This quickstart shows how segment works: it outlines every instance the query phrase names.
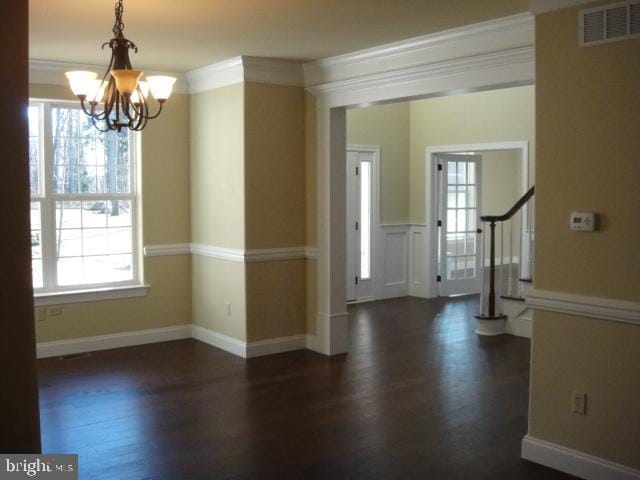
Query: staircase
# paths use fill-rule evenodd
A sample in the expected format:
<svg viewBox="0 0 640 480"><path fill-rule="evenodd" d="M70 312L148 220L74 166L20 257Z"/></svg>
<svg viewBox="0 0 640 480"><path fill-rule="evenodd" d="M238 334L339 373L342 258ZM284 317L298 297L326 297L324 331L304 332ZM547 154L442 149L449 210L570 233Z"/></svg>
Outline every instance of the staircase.
<svg viewBox="0 0 640 480"><path fill-rule="evenodd" d="M531 338L532 312L524 303L524 295L532 287L533 277L535 231L533 224L533 197L536 189L532 186L515 204L509 211L501 215L489 215L481 216L482 223L480 244L483 254L482 282L479 313L475 315L476 321L476 332L480 335L497 335L506 333Z"/></svg>

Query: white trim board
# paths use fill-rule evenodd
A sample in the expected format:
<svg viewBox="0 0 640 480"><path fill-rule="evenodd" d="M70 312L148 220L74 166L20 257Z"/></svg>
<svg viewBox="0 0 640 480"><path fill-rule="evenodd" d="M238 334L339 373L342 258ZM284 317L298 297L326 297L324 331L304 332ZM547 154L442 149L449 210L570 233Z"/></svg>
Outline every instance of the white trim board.
<svg viewBox="0 0 640 480"><path fill-rule="evenodd" d="M533 18L528 12L422 36L306 63L304 65L306 87L313 87L364 78L385 72L391 72L411 67L441 64L445 61L465 57L474 57L498 51L521 47L529 47L533 45L534 29Z"/></svg>
<svg viewBox="0 0 640 480"><path fill-rule="evenodd" d="M143 247L143 252L145 257L167 256L176 255L183 255L191 253L191 244L187 243L181 243L177 244L170 244L148 245Z"/></svg>
<svg viewBox="0 0 640 480"><path fill-rule="evenodd" d="M247 56L239 56L209 65L187 72L186 76L189 84L189 90L191 94L203 92L226 86L244 82L254 82L293 86L304 86L304 75L302 63L277 59Z"/></svg>
<svg viewBox="0 0 640 480"><path fill-rule="evenodd" d="M180 255L194 254L208 257L245 263L266 262L286 260L307 259L317 259L318 251L316 247L283 247L279 248L246 250L229 248L203 244L191 243L183 243L179 244L166 244L148 245L143 248L145 257L150 257Z"/></svg>
<svg viewBox="0 0 640 480"><path fill-rule="evenodd" d="M143 297L147 295L150 288L150 285L128 285L124 286L112 286L104 288L98 288L83 290L34 293L34 306L38 307L55 305L72 304L128 298Z"/></svg>
<svg viewBox="0 0 640 480"><path fill-rule="evenodd" d="M36 343L37 358L45 358L118 348L191 338L191 324L163 328L143 330L88 337L57 341L45 342Z"/></svg>
<svg viewBox="0 0 640 480"><path fill-rule="evenodd" d="M572 475L587 480L640 480L640 471L582 452L526 435L522 441L522 449L521 454L522 458Z"/></svg>
<svg viewBox="0 0 640 480"><path fill-rule="evenodd" d="M41 84L67 86L67 88L69 84L65 74L66 71L83 70L95 71L101 77L106 70L108 64L100 65L93 65L29 59L29 84ZM174 77L177 79L174 89L174 93L189 94L189 87L187 82L187 78L183 73L142 69L146 75L166 75Z"/></svg>
<svg viewBox="0 0 640 480"><path fill-rule="evenodd" d="M573 315L640 325L640 303L607 298L580 295L537 289L533 288L525 296L526 304L535 310L542 310Z"/></svg>
<svg viewBox="0 0 640 480"><path fill-rule="evenodd" d="M306 335L297 335L270 339L248 343L226 335L221 334L210 329L197 325L192 325L192 337L207 344L226 351L235 355L246 359L303 349L306 348Z"/></svg>

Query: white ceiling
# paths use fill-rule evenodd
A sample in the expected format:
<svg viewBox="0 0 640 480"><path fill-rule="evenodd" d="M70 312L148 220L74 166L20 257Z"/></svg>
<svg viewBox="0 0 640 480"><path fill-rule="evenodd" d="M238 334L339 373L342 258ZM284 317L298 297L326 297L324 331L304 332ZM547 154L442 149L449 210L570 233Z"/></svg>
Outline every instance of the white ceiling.
<svg viewBox="0 0 640 480"><path fill-rule="evenodd" d="M246 55L299 60L314 60L473 23L527 11L529 0L178 0L124 0L125 36L137 44L141 51L131 59L135 67L183 72L239 55ZM105 64L109 58L109 52L100 50L101 43L110 40L115 0L30 0L30 58L34 59L94 64Z"/></svg>

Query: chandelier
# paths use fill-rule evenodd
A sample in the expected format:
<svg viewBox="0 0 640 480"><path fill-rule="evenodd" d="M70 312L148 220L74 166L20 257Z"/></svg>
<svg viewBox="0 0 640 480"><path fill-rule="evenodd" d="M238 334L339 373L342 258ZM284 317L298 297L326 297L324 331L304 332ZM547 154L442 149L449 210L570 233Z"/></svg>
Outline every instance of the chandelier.
<svg viewBox="0 0 640 480"><path fill-rule="evenodd" d="M103 44L102 48L108 45L112 51L110 63L102 80L97 78L98 74L90 71L70 71L65 74L69 81L72 92L79 98L84 113L90 117L94 126L101 131L115 130L120 131L124 128L136 131L142 130L150 119L154 119L160 115L163 105L170 96L176 79L168 76L147 76L145 81L141 79L143 71L133 69L129 57L129 50L138 51L138 47L124 36L123 9L123 0L118 0L115 6L115 23L112 31L114 36L110 41ZM148 102L150 92L159 104L155 113L151 115Z"/></svg>

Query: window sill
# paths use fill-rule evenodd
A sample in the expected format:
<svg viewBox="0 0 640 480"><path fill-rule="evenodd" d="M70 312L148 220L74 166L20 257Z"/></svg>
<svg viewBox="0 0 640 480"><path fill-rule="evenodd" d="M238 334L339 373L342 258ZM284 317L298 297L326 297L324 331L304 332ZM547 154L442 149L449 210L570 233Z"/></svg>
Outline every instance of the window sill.
<svg viewBox="0 0 640 480"><path fill-rule="evenodd" d="M81 290L38 293L34 293L34 305L35 307L56 305L79 303L139 297L147 296L150 286L148 285L129 285L127 286L110 287L102 288Z"/></svg>

